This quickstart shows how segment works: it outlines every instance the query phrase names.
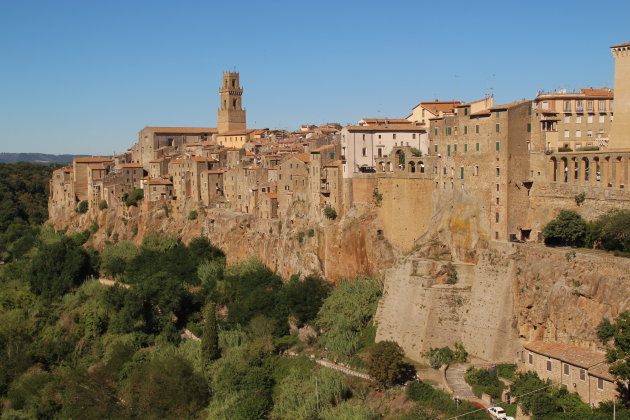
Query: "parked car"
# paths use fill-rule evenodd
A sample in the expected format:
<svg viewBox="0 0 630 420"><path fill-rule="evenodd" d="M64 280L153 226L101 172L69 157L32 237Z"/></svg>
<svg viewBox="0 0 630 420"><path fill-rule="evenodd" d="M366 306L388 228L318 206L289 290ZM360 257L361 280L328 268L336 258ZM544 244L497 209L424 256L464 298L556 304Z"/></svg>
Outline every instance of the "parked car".
<svg viewBox="0 0 630 420"><path fill-rule="evenodd" d="M506 411L502 408L497 406L493 407L488 408L488 410L489 414L495 418L500 419L506 419L507 415Z"/></svg>

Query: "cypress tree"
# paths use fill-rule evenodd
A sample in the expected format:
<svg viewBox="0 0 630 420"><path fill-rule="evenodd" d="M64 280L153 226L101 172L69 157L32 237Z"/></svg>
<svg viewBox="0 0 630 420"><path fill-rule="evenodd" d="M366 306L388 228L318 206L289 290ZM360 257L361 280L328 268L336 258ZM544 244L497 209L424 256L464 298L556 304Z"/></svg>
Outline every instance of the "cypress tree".
<svg viewBox="0 0 630 420"><path fill-rule="evenodd" d="M218 336L216 314L216 304L210 303L206 306L205 315L205 321L202 340L202 353L205 360L217 360L220 356L220 352L218 342Z"/></svg>

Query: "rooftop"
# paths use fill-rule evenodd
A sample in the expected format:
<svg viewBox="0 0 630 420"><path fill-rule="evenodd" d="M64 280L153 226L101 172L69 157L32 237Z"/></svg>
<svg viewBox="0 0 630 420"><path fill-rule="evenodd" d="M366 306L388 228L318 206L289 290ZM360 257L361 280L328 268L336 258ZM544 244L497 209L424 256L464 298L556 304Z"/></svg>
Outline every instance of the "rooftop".
<svg viewBox="0 0 630 420"><path fill-rule="evenodd" d="M191 134L212 133L216 133L218 132L217 128L203 127L158 127L148 126L144 128L157 133L170 133L174 134L181 133Z"/></svg>
<svg viewBox="0 0 630 420"><path fill-rule="evenodd" d="M377 125L355 126L349 126L343 127L348 131L359 131L361 132L366 131L379 132L377 131L400 132L406 131L411 132L416 132L425 131L426 129L424 125L406 124L390 124L385 126Z"/></svg>
<svg viewBox="0 0 630 420"><path fill-rule="evenodd" d="M617 48L626 47L630 47L630 42L626 42L626 43L621 44L609 47L612 48Z"/></svg>
<svg viewBox="0 0 630 420"><path fill-rule="evenodd" d="M560 343L536 341L532 341L523 347L536 353L587 369L606 361L605 354L583 348Z"/></svg>

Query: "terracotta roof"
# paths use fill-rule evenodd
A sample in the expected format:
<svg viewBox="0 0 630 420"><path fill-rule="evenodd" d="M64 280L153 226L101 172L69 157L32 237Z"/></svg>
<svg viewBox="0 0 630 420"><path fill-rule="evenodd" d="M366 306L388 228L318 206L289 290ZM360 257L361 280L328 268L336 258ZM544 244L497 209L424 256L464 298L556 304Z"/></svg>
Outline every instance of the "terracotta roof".
<svg viewBox="0 0 630 420"><path fill-rule="evenodd" d="M616 379L609 371L609 365L605 363L603 363L588 369L588 373L593 376L605 379L609 381L614 382L616 381Z"/></svg>
<svg viewBox="0 0 630 420"><path fill-rule="evenodd" d="M149 185L172 185L172 182L169 180L159 178L155 178L153 179L149 179L148 182Z"/></svg>
<svg viewBox="0 0 630 420"><path fill-rule="evenodd" d="M89 169L98 170L104 170L106 169L104 165L92 164L91 163L88 167Z"/></svg>
<svg viewBox="0 0 630 420"><path fill-rule="evenodd" d="M301 154L297 154L291 155L294 157L306 163L310 162L310 155L306 153L299 153Z"/></svg>
<svg viewBox="0 0 630 420"><path fill-rule="evenodd" d="M199 156L201 157L195 156L190 158L192 159L191 160L198 162L218 162L218 160L212 157L205 157Z"/></svg>
<svg viewBox="0 0 630 420"><path fill-rule="evenodd" d="M612 48L629 47L630 47L630 42L627 42L625 43L609 47Z"/></svg>
<svg viewBox="0 0 630 420"><path fill-rule="evenodd" d="M580 89L582 93L583 93L587 96L606 97L614 97L614 91L611 89L601 88L603 89L594 89L591 88L587 89Z"/></svg>
<svg viewBox="0 0 630 420"><path fill-rule="evenodd" d="M399 132L406 131L415 132L426 131L426 128L424 126L412 124L390 124L386 126L373 125L361 126L349 126L343 127L349 131L375 131L373 132L382 131L387 131L391 132L394 131Z"/></svg>
<svg viewBox="0 0 630 420"><path fill-rule="evenodd" d="M78 157L73 159L73 163L97 163L112 162L112 159L109 157Z"/></svg>
<svg viewBox="0 0 630 420"><path fill-rule="evenodd" d="M217 128L201 127L158 127L148 126L144 128L157 133L174 133L172 134L181 133L191 134L202 133L216 133L218 132Z"/></svg>
<svg viewBox="0 0 630 420"><path fill-rule="evenodd" d="M126 168L143 168L143 166L141 164L137 163L123 163L125 164L120 164L121 167Z"/></svg>
<svg viewBox="0 0 630 420"><path fill-rule="evenodd" d="M524 348L539 354L563 361L570 364L587 369L606 361L605 354L583 348L560 343L550 342L534 341L525 345Z"/></svg>
<svg viewBox="0 0 630 420"><path fill-rule="evenodd" d="M268 197L272 199L276 199L278 198L278 194L276 193L269 193L265 192L264 194Z"/></svg>
<svg viewBox="0 0 630 420"><path fill-rule="evenodd" d="M475 113L471 113L470 116L477 116L490 115L491 113L490 109L484 109L486 110L479 111Z"/></svg>
<svg viewBox="0 0 630 420"><path fill-rule="evenodd" d="M205 173L212 174L222 174L226 172L225 170L207 170L203 172Z"/></svg>
<svg viewBox="0 0 630 420"><path fill-rule="evenodd" d="M164 161L164 157L161 157L150 161L149 163L159 163L163 161Z"/></svg>
<svg viewBox="0 0 630 420"><path fill-rule="evenodd" d="M411 124L411 121L404 119L399 119L391 118L393 119L383 118L365 118L360 121L363 121L369 124L371 123L380 124L390 123L395 124L393 123L406 124Z"/></svg>
<svg viewBox="0 0 630 420"><path fill-rule="evenodd" d="M414 107L413 109L417 108L418 106L422 106L437 116L440 112L446 112L454 109L454 107L463 103L462 101L441 101L435 100L437 101L425 102L421 102Z"/></svg>

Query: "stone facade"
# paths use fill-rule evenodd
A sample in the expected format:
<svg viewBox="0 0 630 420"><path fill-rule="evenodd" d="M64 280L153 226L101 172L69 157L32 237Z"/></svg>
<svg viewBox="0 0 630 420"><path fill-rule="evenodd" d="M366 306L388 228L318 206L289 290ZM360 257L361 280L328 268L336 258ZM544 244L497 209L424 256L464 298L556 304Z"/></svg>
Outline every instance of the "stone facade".
<svg viewBox="0 0 630 420"><path fill-rule="evenodd" d="M630 148L630 42L610 47L615 60L615 77L614 81L615 85L615 118L612 127L610 147L614 148L623 149Z"/></svg>

